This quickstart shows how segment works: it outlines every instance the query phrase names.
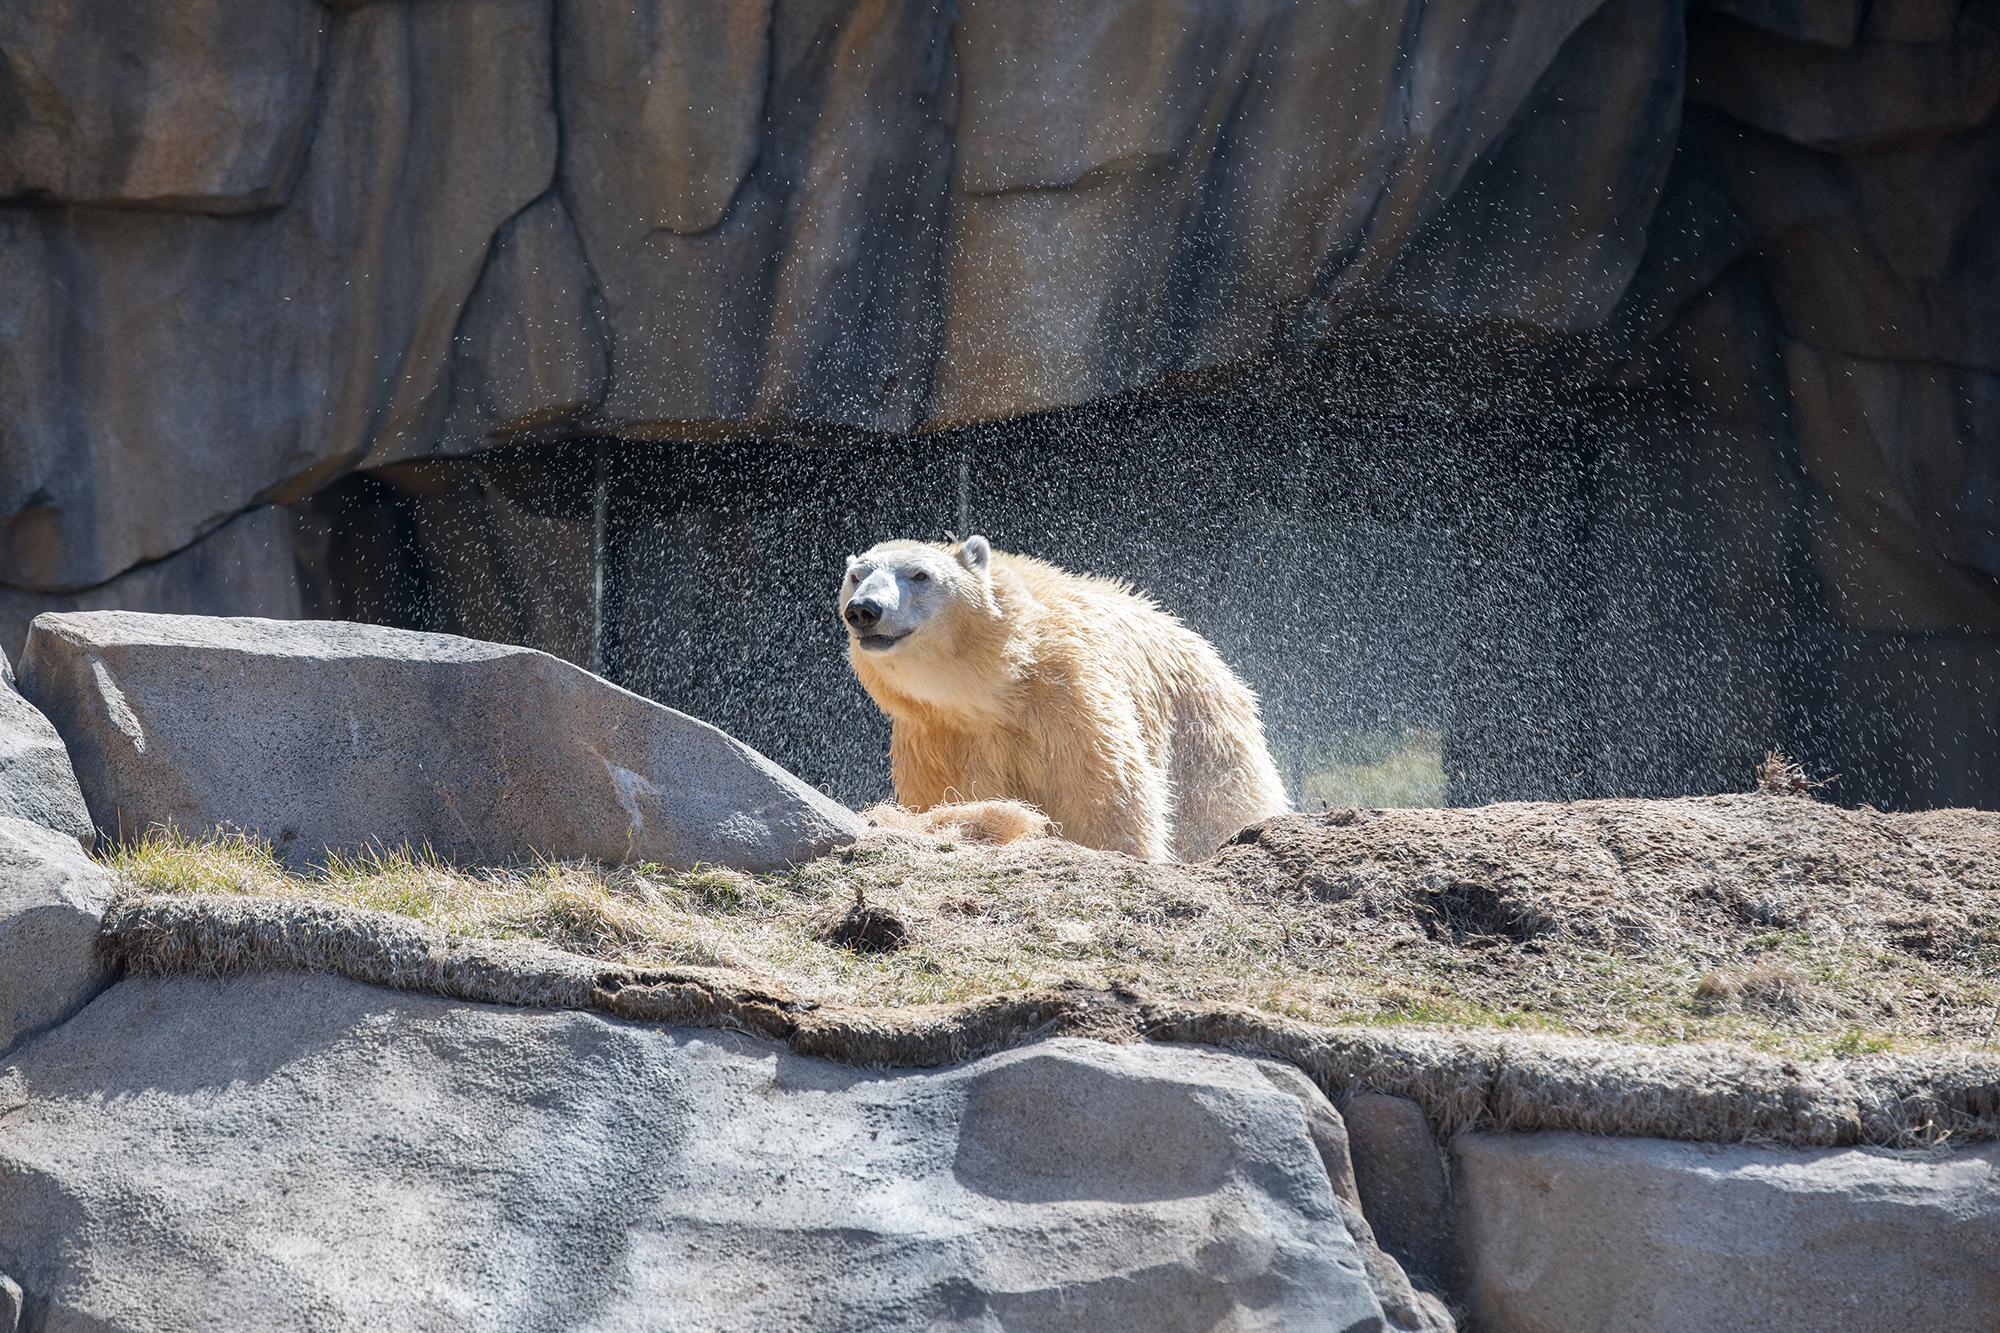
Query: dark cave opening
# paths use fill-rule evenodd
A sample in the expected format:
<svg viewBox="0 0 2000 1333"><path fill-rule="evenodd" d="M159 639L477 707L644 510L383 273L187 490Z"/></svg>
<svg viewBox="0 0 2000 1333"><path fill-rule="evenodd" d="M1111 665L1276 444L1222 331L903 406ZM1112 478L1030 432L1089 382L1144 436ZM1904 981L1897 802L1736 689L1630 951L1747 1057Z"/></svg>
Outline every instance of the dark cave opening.
<svg viewBox="0 0 2000 1333"><path fill-rule="evenodd" d="M1137 397L902 441L694 443L589 439L507 447L352 476L312 499L300 513L309 612L537 646L727 730L851 805L888 796L887 725L851 678L831 604L845 555L891 535L940 539L963 524L1007 548L1132 581L1209 638L1261 694L1274 755L1301 805L1468 803L1743 790L1766 749L1783 749L1839 779L1832 800L1902 807L1991 800L1991 730L1953 723L1991 682L1968 680L1950 645L1840 630L1802 559L1797 505L1771 506L1772 461L1608 399L1494 411L1352 409L1306 382L1194 397Z"/></svg>

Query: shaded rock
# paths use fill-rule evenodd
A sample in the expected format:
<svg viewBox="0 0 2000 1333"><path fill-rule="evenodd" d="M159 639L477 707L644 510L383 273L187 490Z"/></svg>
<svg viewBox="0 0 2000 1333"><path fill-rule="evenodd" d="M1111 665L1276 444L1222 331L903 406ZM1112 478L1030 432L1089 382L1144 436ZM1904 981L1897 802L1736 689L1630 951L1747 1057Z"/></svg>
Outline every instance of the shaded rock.
<svg viewBox="0 0 2000 1333"><path fill-rule="evenodd" d="M547 654L471 640L336 622L290 622L98 612L42 616L33 625L21 674L23 691L49 713L69 743L86 801L100 830L128 836L158 823L200 832L225 823L269 838L288 864L304 865L334 850L412 845L473 862L537 855L773 870L820 854L856 835L859 819L713 727L640 698Z"/></svg>
<svg viewBox="0 0 2000 1333"><path fill-rule="evenodd" d="M19 1286L10 1278L0 1275L0 1333L16 1333L22 1317L25 1301L24 1295Z"/></svg>
<svg viewBox="0 0 2000 1333"><path fill-rule="evenodd" d="M1872 7L1870 0L1701 0L1701 9L1731 15L1771 31L1803 41L1843 48L1851 46L1860 34L1867 11Z"/></svg>
<svg viewBox="0 0 2000 1333"><path fill-rule="evenodd" d="M292 500L368 458L426 451L442 430L452 338L496 232L552 183L556 150L548 0L483 0L462 6L378 3L334 15L316 101L318 116L284 207L233 218L103 209L0 208L0 333L0 397L11 405L0 443L0 564L11 586L71 592L182 549L225 517L269 499ZM97 41L82 13L62 10L80 42ZM226 43L206 52L217 66L227 59ZM319 6L284 0L272 10Z"/></svg>
<svg viewBox="0 0 2000 1333"><path fill-rule="evenodd" d="M1614 0L1599 7L1568 39L1509 134L1481 163L1410 249L1388 286L1397 304L1456 320L1478 317L1512 320L1551 330L1580 331L1601 328L1627 292L1647 248L1647 224L1658 207L1682 120L1684 14L1646 0ZM1594 195L1575 194L1551 209L1543 163L1569 161L1580 177L1605 182Z"/></svg>
<svg viewBox="0 0 2000 1333"><path fill-rule="evenodd" d="M187 3L120 0L62 0L0 8L0 166L0 194L75 204L113 204L212 213L242 212L284 203L308 135L327 15L311 0L191 0Z"/></svg>
<svg viewBox="0 0 2000 1333"><path fill-rule="evenodd" d="M914 1329L918 1328L1373 1329L1385 1326L1360 1245L1345 1228L1294 1097L1269 1085L1252 1060L1198 1049L1049 1041L955 1067L890 1074L856 1072L738 1035L634 1025L575 1012L503 1010L382 991L331 978L278 972L225 983L188 978L127 980L34 1050L0 1092L0 1246L55 1328L545 1326L587 1315L596 1328Z"/></svg>
<svg viewBox="0 0 2000 1333"><path fill-rule="evenodd" d="M1826 577L1834 608L1846 624L1859 630L2000 632L2000 373L1848 357L1793 341L1783 348L1802 460L1829 500L1814 531L1814 557Z"/></svg>
<svg viewBox="0 0 2000 1333"><path fill-rule="evenodd" d="M24 650L30 623L39 613L110 609L150 612L245 616L292 619L302 615L301 591L295 569L297 535L292 512L277 506L259 506L164 559L141 566L103 584L69 593L41 593L0 585L0 651L16 655Z"/></svg>
<svg viewBox="0 0 2000 1333"><path fill-rule="evenodd" d="M1341 1111L1353 1150L1354 1171L1360 1204L1381 1246L1409 1272L1441 1288L1449 1281L1452 1268L1451 1233L1451 1199L1443 1155L1421 1107L1408 1099L1363 1090L1346 1099Z"/></svg>
<svg viewBox="0 0 2000 1333"><path fill-rule="evenodd" d="M497 235L454 342L452 435L471 448L513 430L534 428L593 410L602 399L607 372L607 350L589 268L573 223L559 195L550 192L511 220Z"/></svg>
<svg viewBox="0 0 2000 1333"><path fill-rule="evenodd" d="M115 886L113 878L82 853L73 837L12 816L0 814L0 1057L50 1025L61 1021L103 987L111 973L94 950L98 927ZM4 1115L4 1093L0 1093L0 1115Z"/></svg>
<svg viewBox="0 0 2000 1333"><path fill-rule="evenodd" d="M87 845L94 839L94 831L62 739L43 715L19 693L7 654L0 650L0 818L19 818L68 835Z"/></svg>
<svg viewBox="0 0 2000 1333"><path fill-rule="evenodd" d="M1501 1333L1587 1328L1680 1329L1919 1328L1937 1330L1989 1330L2000 1284L2000 1148L1988 1145L1940 1156L1855 1149L1785 1150L1557 1135L1510 1137L1480 1134L1463 1137L1455 1145L1461 1206L1459 1235L1468 1303L1480 1326Z"/></svg>
<svg viewBox="0 0 2000 1333"><path fill-rule="evenodd" d="M1806 146L1847 152L1866 151L1972 129L1988 121L2000 102L2000 25L1982 30L1970 24L1959 39L1927 46L1902 42L1865 42L1847 49L1799 43L1724 19L1694 25L1691 65L1699 75L1688 91L1690 100L1715 107L1753 126Z"/></svg>

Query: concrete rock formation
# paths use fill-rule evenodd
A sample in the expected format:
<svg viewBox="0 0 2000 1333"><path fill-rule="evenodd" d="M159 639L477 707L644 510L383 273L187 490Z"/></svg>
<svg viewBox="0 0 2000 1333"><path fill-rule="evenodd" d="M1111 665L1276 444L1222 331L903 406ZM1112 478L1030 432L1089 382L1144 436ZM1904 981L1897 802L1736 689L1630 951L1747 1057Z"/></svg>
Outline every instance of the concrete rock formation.
<svg viewBox="0 0 2000 1333"><path fill-rule="evenodd" d="M660 0L553 15L553 0L200 3L0 2L0 330L0 583L33 593L72 593L183 549L239 511L302 496L354 467L580 432L637 438L915 430L1084 402L1176 374L1229 365L1386 317L1592 336L1679 362L1702 408L1725 425L1764 412L1818 485L1825 570L1856 628L1995 628L1995 389L2000 30L1988 5L1712 0L1682 8L1643 0L1104 3L761 0L715 15ZM1884 589L1908 588L1916 568L1930 598L1897 610Z"/></svg>
<svg viewBox="0 0 2000 1333"><path fill-rule="evenodd" d="M1501 1333L1540 1333L1583 1328L1634 1330L1702 1329L1905 1328L1971 1333L1992 1328L2000 1285L2000 1149L1986 1144L1937 1155L1857 1149L1793 1150L1547 1135L1518 1137L1478 1134L1461 1138L1455 1148L1467 1304L1479 1328Z"/></svg>
<svg viewBox="0 0 2000 1333"><path fill-rule="evenodd" d="M170 616L108 611L43 615L33 624L21 685L65 736L95 825L110 836L132 836L158 824L200 834L224 825L266 837L289 865L309 864L333 850L424 845L455 860L498 861L542 855L687 866L702 862L759 871L806 861L852 839L858 818L714 727L635 696L547 654L446 636L340 623Z"/></svg>
<svg viewBox="0 0 2000 1333"><path fill-rule="evenodd" d="M1308 1123L1335 1113L1310 1084L1272 1082L1259 1061L1197 1049L1050 1041L947 1069L865 1074L731 1034L637 1025L574 1012L512 1011L389 992L334 978L272 972L225 983L188 977L126 980L22 1056L0 1083L0 1248L45 1328L656 1326L664 1309L682 1329L1098 1328L1449 1329L1449 1319L1411 1293L1333 1183L1349 1171Z"/></svg>
<svg viewBox="0 0 2000 1333"><path fill-rule="evenodd" d="M110 980L111 970L95 950L100 921L115 889L114 878L85 856L71 837L15 817L0 815L0 1057L45 1028L61 1022L99 991Z"/></svg>
<svg viewBox="0 0 2000 1333"><path fill-rule="evenodd" d="M96 835L63 742L47 719L19 693L6 652L0 650L0 818L22 819L73 837L87 847Z"/></svg>

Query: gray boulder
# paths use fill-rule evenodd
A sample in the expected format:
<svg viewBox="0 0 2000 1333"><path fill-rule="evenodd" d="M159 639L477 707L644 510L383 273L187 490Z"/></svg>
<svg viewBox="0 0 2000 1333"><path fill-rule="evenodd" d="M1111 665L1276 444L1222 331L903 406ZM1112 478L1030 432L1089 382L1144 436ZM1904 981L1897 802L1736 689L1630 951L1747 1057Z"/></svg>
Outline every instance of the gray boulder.
<svg viewBox="0 0 2000 1333"><path fill-rule="evenodd" d="M943 1070L865 1074L730 1033L648 1027L576 1012L505 1010L396 993L324 976L271 972L233 981L129 978L34 1049L0 1090L0 1249L51 1333L75 1329L510 1327L729 1329L1381 1329L1387 1326L1363 1244L1347 1228L1297 1097L1266 1080L1257 1061L1202 1049L1055 1040Z"/></svg>
<svg viewBox="0 0 2000 1333"><path fill-rule="evenodd" d="M116 885L112 877L84 855L72 837L23 819L0 814L0 1058L27 1039L69 1016L107 983L111 970L96 955L95 943L102 915Z"/></svg>
<svg viewBox="0 0 2000 1333"><path fill-rule="evenodd" d="M1340 1113L1350 1135L1359 1201L1382 1246L1410 1272L1440 1289L1448 1285L1451 1275L1451 1199L1443 1154L1422 1109L1408 1098L1361 1090L1344 1101Z"/></svg>
<svg viewBox="0 0 2000 1333"><path fill-rule="evenodd" d="M6 651L0 649L0 817L22 818L90 844L94 831L64 745L50 722L19 693Z"/></svg>
<svg viewBox="0 0 2000 1333"><path fill-rule="evenodd" d="M98 612L44 615L33 623L21 683L67 738L86 800L99 830L124 836L161 824L199 833L226 824L269 838L286 863L303 866L333 850L424 845L462 862L503 861L537 854L688 866L701 862L762 871L809 859L853 839L859 818L724 733L543 653L449 636L350 624Z"/></svg>
<svg viewBox="0 0 2000 1333"><path fill-rule="evenodd" d="M1858 1329L1992 1330L2000 1287L2000 1147L1989 1145L1938 1156L1859 1149L1787 1150L1559 1135L1506 1136L1480 1134L1457 1141L1461 1252L1470 1307L1479 1327L1501 1333L1582 1329Z"/></svg>

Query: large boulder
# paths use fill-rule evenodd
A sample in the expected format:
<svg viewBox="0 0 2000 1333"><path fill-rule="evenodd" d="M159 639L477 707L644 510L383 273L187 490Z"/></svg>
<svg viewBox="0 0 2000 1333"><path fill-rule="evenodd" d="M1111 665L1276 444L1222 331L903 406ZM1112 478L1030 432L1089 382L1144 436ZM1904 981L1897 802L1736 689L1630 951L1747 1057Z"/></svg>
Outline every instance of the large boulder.
<svg viewBox="0 0 2000 1333"><path fill-rule="evenodd" d="M46 717L19 693L7 653L0 648L0 816L23 819L89 843L94 839L94 830L62 740Z"/></svg>
<svg viewBox="0 0 2000 1333"><path fill-rule="evenodd" d="M425 846L461 862L504 861L538 855L768 870L811 859L853 838L857 817L712 726L641 698L544 653L461 638L344 623L90 612L43 615L32 627L21 673L23 690L47 712L68 742L91 815L106 834L126 837L160 824L198 833L224 824L266 837L289 865L367 847Z"/></svg>
<svg viewBox="0 0 2000 1333"><path fill-rule="evenodd" d="M0 1089L0 1251L46 1329L545 1327L720 1329L1386 1329L1400 1276L1347 1225L1308 1122L1315 1113L1250 1059L1197 1049L1055 1040L941 1070L865 1074L743 1036L632 1024L576 1012L504 1010L380 990L333 977L269 972L226 983L188 977L125 980L32 1051Z"/></svg>
<svg viewBox="0 0 2000 1333"><path fill-rule="evenodd" d="M95 949L99 925L116 886L111 876L86 857L72 837L23 819L0 815L0 1058L28 1038L65 1019L106 984L111 970Z"/></svg>
<svg viewBox="0 0 2000 1333"><path fill-rule="evenodd" d="M1923 1329L1929 1332L1992 1330L2000 1301L2000 1147L1989 1145L1934 1156L1853 1148L1803 1151L1554 1134L1513 1137L1478 1133L1457 1141L1460 1241L1467 1300L1480 1328L1499 1333L1549 1333L1577 1329Z"/></svg>

